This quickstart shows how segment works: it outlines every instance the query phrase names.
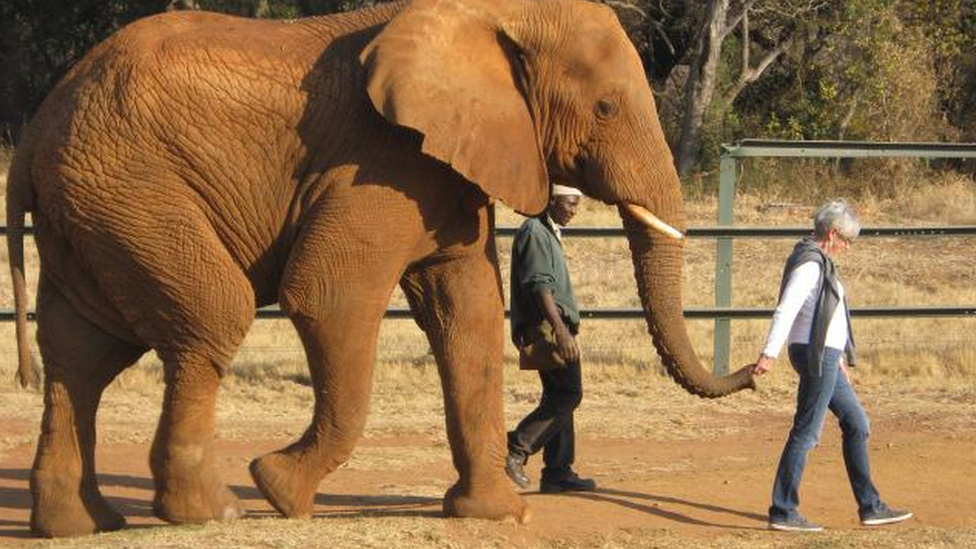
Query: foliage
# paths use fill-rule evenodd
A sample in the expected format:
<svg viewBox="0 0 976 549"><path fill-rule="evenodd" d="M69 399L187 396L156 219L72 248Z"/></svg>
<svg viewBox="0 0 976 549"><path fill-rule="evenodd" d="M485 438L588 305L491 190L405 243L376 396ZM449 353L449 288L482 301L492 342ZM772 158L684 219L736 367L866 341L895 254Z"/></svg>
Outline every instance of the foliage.
<svg viewBox="0 0 976 549"><path fill-rule="evenodd" d="M16 136L49 91L62 75L93 46L120 28L136 19L165 11L176 0L81 0L73 2L58 0L3 0L0 4L0 134ZM376 0L197 0L191 3L201 9L251 17L263 10L267 17L286 18L343 11L373 4Z"/></svg>
<svg viewBox="0 0 976 549"><path fill-rule="evenodd" d="M734 105L741 126L727 131L728 135L745 135L787 139L841 139L926 141L956 137L942 119L937 94L938 83L933 42L922 30L903 21L901 3L891 0L847 0L834 3L807 31L790 53L790 57L761 81L744 92Z"/></svg>
<svg viewBox="0 0 976 549"><path fill-rule="evenodd" d="M6 0L0 4L0 124L5 123L15 129L27 120L56 80L92 46L126 23L142 16L162 11L167 3L163 0L137 2L122 0L103 1L89 0L67 3L56 0Z"/></svg>

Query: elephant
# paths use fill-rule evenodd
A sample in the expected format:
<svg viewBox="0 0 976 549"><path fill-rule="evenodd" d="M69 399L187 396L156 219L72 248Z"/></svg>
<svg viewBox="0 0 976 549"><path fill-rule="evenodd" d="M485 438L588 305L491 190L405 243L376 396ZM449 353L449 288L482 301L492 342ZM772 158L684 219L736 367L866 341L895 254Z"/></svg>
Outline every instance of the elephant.
<svg viewBox="0 0 976 549"><path fill-rule="evenodd" d="M284 21L253 20L203 12L171 12L133 22L98 45L71 69L42 103L17 147L7 189L8 249L14 286L21 379L29 372L23 246L26 213L31 213L41 266L36 300L37 340L44 367L44 414L30 479L32 532L40 536L76 535L120 529L126 520L102 498L95 475L96 413L103 390L118 374L152 349L161 360L165 387L161 414L149 453L155 516L175 524L241 517L241 505L222 480L213 451L215 403L220 384L260 307L277 303L294 324L306 353L315 398L311 421L299 440L250 462L251 477L272 506L287 517L311 517L317 485L348 458L365 427L379 326L392 293L399 284L433 350L443 391L446 426L457 480L443 495L445 516L529 520L529 508L506 479L503 392L504 300L494 234L496 200L527 216L542 212L557 179L618 210L631 248L637 286L652 340L668 373L690 393L713 399L755 385L747 367L722 377L705 370L691 345L682 314L681 278L685 221L681 189L641 61L610 7L582 0L414 0L330 16Z"/></svg>

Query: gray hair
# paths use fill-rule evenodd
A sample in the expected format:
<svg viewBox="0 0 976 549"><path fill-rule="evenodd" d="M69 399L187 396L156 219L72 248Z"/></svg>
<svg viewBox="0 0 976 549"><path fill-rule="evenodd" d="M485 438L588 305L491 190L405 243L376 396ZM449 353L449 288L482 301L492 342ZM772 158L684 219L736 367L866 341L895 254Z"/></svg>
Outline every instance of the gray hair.
<svg viewBox="0 0 976 549"><path fill-rule="evenodd" d="M839 234L849 241L853 241L858 235L860 231L860 226L855 212L845 199L831 200L820 207L813 217L814 223L814 236L818 239L824 238L831 229L836 229Z"/></svg>

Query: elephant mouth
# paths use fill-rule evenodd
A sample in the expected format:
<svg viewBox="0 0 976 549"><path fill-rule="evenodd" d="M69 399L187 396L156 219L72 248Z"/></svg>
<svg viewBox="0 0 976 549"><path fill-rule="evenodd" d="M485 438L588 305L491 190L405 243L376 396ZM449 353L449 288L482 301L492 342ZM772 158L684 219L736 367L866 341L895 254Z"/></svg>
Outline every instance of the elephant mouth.
<svg viewBox="0 0 976 549"><path fill-rule="evenodd" d="M661 233L670 238L680 240L684 238L682 232L667 224L644 207L628 203L622 205L632 216L648 227Z"/></svg>

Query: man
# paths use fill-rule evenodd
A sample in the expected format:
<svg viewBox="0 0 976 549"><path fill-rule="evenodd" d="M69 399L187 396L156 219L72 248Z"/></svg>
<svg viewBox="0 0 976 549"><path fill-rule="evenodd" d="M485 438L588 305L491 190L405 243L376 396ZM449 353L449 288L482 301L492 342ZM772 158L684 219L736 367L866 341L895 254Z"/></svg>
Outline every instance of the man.
<svg viewBox="0 0 976 549"><path fill-rule="evenodd" d="M576 188L553 184L551 198L546 210L538 217L527 220L519 229L513 242L511 276L511 320L513 341L520 350L522 368L538 369L544 391L539 404L508 436L507 475L523 489L530 484L523 467L529 456L544 448L544 465L539 491L546 493L596 490L594 480L581 478L572 470L575 452L573 414L582 399L580 354L575 338L579 325L579 315L562 249L560 228L568 224L575 214L582 194ZM546 346L557 355L548 360L538 360L539 354L526 352L534 345Z"/></svg>
<svg viewBox="0 0 976 549"><path fill-rule="evenodd" d="M798 492L806 461L806 454L816 444L828 409L838 418L843 435L843 456L851 487L858 505L859 519L864 526L876 526L904 521L913 515L909 511L892 509L883 502L871 478L868 456L869 421L851 385L848 367L855 364L855 346L850 324L846 293L832 259L848 250L859 233L860 225L852 208L843 199L824 204L814 216L814 234L799 241L784 268L779 300L765 345L753 370L755 376L763 375L771 369L784 343L788 343L789 360L799 376L796 411L793 424L776 473L769 515L769 527L776 530L795 531L821 531L823 527L807 520L798 511L799 499Z"/></svg>

